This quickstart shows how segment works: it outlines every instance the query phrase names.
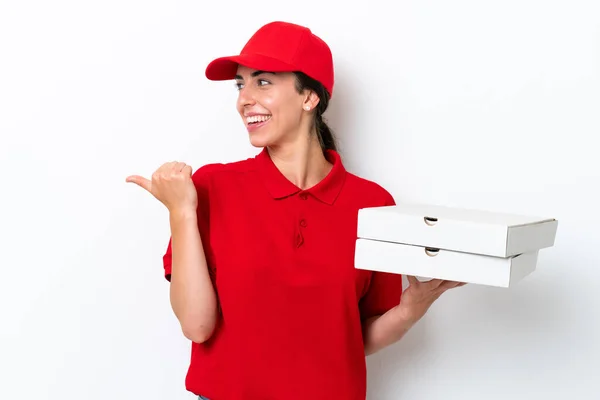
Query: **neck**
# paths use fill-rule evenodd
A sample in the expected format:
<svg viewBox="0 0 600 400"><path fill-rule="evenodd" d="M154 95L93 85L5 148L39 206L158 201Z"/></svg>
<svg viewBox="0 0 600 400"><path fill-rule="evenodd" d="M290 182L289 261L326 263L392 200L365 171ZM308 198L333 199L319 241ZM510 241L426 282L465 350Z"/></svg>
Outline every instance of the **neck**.
<svg viewBox="0 0 600 400"><path fill-rule="evenodd" d="M325 157L318 141L317 137L314 133L309 140L299 140L275 146L268 146L269 154L274 163L286 178L298 187L304 190L314 186L327 176L333 166Z"/></svg>

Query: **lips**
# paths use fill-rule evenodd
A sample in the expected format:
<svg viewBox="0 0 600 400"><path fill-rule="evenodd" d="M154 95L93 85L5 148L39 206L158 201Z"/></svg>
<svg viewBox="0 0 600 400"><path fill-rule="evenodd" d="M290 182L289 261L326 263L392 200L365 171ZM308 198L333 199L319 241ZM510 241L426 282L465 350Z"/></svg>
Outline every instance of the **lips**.
<svg viewBox="0 0 600 400"><path fill-rule="evenodd" d="M246 117L246 122L248 125L259 124L268 121L271 117L271 115L254 115Z"/></svg>
<svg viewBox="0 0 600 400"><path fill-rule="evenodd" d="M272 116L268 114L252 114L254 115L246 116L245 118L247 130L251 133L259 129L265 125L268 124Z"/></svg>

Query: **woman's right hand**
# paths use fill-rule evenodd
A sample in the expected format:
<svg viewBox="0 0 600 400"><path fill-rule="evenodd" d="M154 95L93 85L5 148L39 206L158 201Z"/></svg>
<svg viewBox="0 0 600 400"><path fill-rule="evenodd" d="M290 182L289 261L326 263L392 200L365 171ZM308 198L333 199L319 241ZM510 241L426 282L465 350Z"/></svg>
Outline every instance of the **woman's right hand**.
<svg viewBox="0 0 600 400"><path fill-rule="evenodd" d="M150 180L138 175L132 175L126 178L126 181L136 184L146 190L166 206L171 213L186 211L191 211L195 212L197 207L197 192L194 184L192 180L192 168L188 165L182 162L168 162L159 167L153 174Z"/></svg>

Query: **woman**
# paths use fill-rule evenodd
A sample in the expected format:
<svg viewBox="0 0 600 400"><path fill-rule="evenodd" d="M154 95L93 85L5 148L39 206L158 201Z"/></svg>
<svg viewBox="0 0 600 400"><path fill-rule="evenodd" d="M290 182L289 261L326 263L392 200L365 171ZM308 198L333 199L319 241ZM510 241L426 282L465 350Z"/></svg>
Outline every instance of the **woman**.
<svg viewBox="0 0 600 400"><path fill-rule="evenodd" d="M239 91L237 108L253 145L263 149L253 158L225 164L206 164L193 173L191 167L181 162L164 163L149 180L135 175L126 179L146 189L169 209L171 236L163 259L166 278L170 281L171 305L185 336L192 341L192 356L185 384L189 391L212 400L253 399L324 399L364 400L366 396L366 370L365 357L399 340L425 313L442 292L462 284L437 280L422 283L409 276L410 286L402 293L401 276L355 269L353 262L358 208L395 204L391 195L377 184L346 172L336 149L335 141L322 116L333 93L334 76L331 49L306 27L277 21L262 27L253 35L239 55L216 59L207 66L206 75L211 80L234 79Z"/></svg>

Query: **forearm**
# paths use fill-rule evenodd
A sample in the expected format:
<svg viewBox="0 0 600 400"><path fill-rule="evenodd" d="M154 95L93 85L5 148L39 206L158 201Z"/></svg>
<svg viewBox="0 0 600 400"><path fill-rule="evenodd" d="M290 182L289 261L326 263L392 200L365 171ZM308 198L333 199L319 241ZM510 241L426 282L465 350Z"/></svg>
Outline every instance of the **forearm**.
<svg viewBox="0 0 600 400"><path fill-rule="evenodd" d="M363 336L365 353L366 357L398 341L411 329L415 322L407 319L398 313L396 308L392 308L383 315L374 317L363 321Z"/></svg>
<svg viewBox="0 0 600 400"><path fill-rule="evenodd" d="M195 210L183 212L170 213L172 257L172 266L170 292L170 299L172 308L180 323L184 335L189 339L199 343L208 339L212 333L216 322L217 306L216 294L210 277L198 226Z"/></svg>

